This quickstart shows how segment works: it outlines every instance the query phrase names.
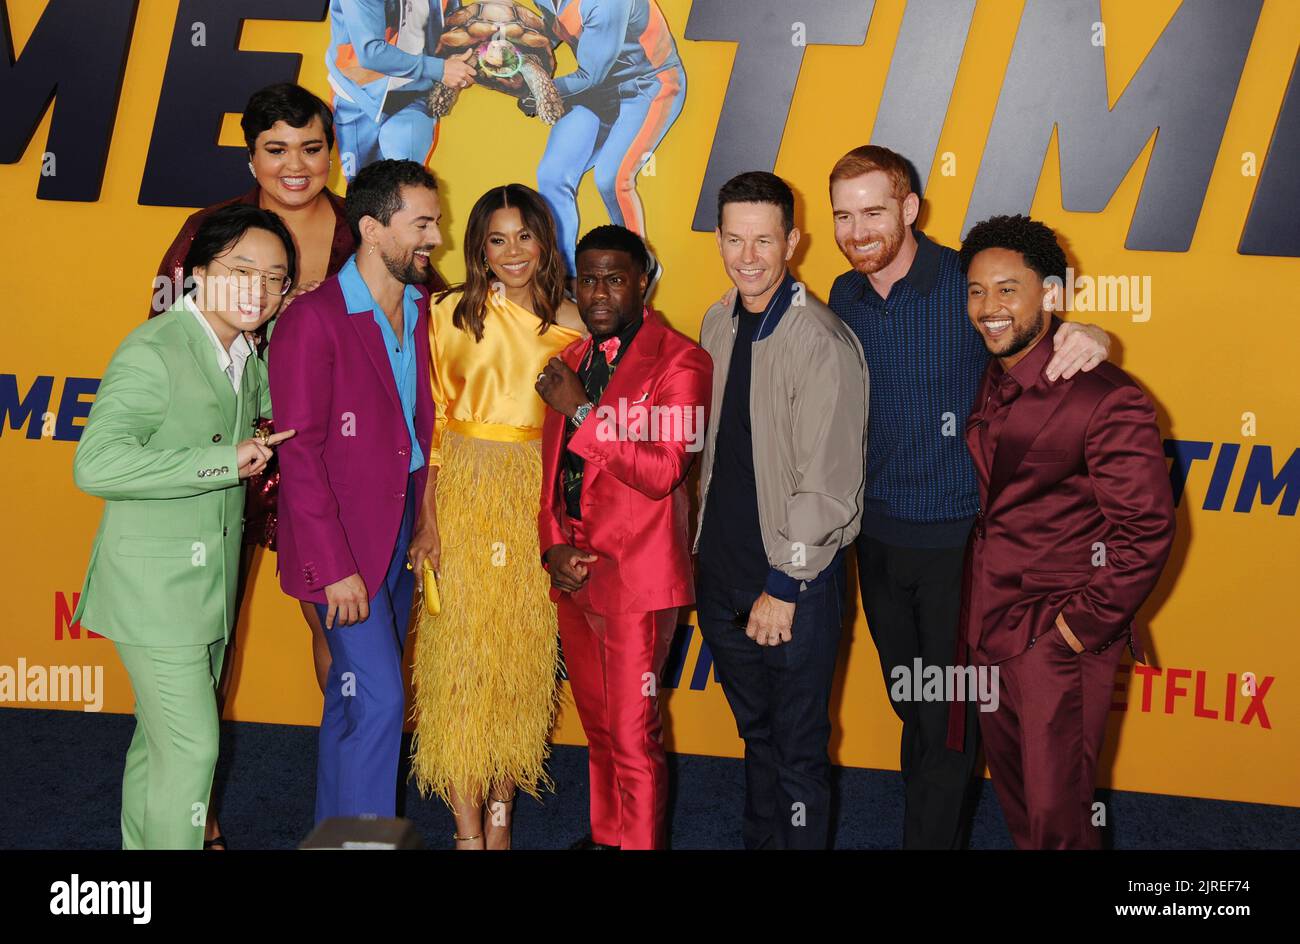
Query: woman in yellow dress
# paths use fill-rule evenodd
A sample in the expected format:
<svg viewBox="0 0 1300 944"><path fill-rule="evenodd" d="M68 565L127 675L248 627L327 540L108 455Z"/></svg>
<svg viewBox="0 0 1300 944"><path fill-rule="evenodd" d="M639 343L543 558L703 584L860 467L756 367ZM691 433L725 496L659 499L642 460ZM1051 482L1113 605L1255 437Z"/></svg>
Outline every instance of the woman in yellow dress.
<svg viewBox="0 0 1300 944"><path fill-rule="evenodd" d="M429 465L436 478L436 526L439 537L433 555L442 609L434 616L420 606L414 671L416 727L411 771L424 795L439 795L455 815L457 849L508 849L515 788L539 798L539 788L554 789L544 766L557 703L558 636L555 609L549 598L549 579L540 564L536 526L541 488L541 438L545 406L533 387L547 361L586 333L575 305L564 298L565 270L548 207L538 193L518 183L484 193L471 212L464 241L467 281L440 297L430 312L431 351L436 423Z"/></svg>

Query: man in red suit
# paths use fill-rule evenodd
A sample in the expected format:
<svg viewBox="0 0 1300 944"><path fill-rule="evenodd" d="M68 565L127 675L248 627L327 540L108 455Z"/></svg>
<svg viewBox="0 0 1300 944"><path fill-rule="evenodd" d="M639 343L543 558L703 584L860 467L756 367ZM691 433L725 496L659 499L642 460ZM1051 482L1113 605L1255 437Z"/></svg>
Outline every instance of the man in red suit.
<svg viewBox="0 0 1300 944"><path fill-rule="evenodd" d="M667 772L657 694L661 673L676 625L678 608L694 602L685 481L693 456L703 446L713 367L704 349L668 327L644 302L648 262L645 244L628 229L610 225L591 230L577 245L576 301L591 337L571 345L539 374L537 390L550 407L544 426L539 535L544 564L550 573L568 676L589 745L591 835L574 848L658 849L666 845Z"/></svg>
<svg viewBox="0 0 1300 944"><path fill-rule="evenodd" d="M1104 735L1116 668L1126 641L1139 660L1130 621L1156 584L1169 553L1174 533L1174 507L1154 407L1134 381L1111 363L1051 383L1044 374L1053 346L1044 340L1058 329L1067 260L1050 228L1023 216L1002 216L975 225L959 254L968 278L968 315L992 355L965 432L977 472L982 506L968 548L962 631L978 671L997 674L998 699L978 714L989 768L1012 837L1019 848L1099 848L1100 838L1092 808L1096 765Z"/></svg>

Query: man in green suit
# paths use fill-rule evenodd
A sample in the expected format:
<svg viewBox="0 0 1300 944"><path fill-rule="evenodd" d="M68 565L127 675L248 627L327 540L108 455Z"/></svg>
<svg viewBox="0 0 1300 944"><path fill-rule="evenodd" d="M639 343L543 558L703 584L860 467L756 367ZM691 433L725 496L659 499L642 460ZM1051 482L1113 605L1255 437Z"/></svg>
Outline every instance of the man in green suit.
<svg viewBox="0 0 1300 944"><path fill-rule="evenodd" d="M213 214L197 232L184 266L197 285L165 313L130 332L110 361L76 452L73 473L78 488L107 500L73 620L114 641L136 695L137 726L125 762L121 823L124 849L201 848L206 810L218 749L218 718L214 692L234 615L245 491L241 480L263 469L274 445L293 433L241 439L258 416L272 416L265 362L255 354L251 334L277 313L297 271L293 240L280 218L256 207L234 206Z"/></svg>

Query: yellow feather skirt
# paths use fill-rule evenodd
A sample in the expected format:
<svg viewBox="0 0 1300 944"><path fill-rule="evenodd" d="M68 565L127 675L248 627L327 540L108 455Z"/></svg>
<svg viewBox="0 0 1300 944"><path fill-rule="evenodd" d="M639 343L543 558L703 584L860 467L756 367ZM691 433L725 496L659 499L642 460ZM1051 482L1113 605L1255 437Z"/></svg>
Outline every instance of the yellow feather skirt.
<svg viewBox="0 0 1300 944"><path fill-rule="evenodd" d="M415 719L411 774L424 796L436 795L450 806L452 788L469 800L501 795L510 782L534 797L555 787L544 766L560 694L557 679L559 654L556 610L549 598L549 577L540 565L537 526L541 478L540 440L510 443L471 438L446 429L441 442L443 461L437 483L437 516L442 549L439 571L441 613L432 617L419 605L414 667Z"/></svg>

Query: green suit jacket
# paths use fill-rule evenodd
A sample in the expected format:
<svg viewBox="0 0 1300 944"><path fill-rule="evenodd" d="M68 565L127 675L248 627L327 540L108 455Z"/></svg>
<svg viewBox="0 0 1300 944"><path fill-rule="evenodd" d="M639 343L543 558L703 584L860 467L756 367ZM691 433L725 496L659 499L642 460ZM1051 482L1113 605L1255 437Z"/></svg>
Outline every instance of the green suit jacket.
<svg viewBox="0 0 1300 944"><path fill-rule="evenodd" d="M255 417L272 415L264 360L252 355L246 360L237 399L227 376L219 369L212 341L182 300L162 315L139 326L126 337L108 365L75 454L73 473L77 487L106 501L74 619L93 631L122 644L161 647L206 644L229 637L237 587L245 490L238 476L235 444L251 435Z"/></svg>

